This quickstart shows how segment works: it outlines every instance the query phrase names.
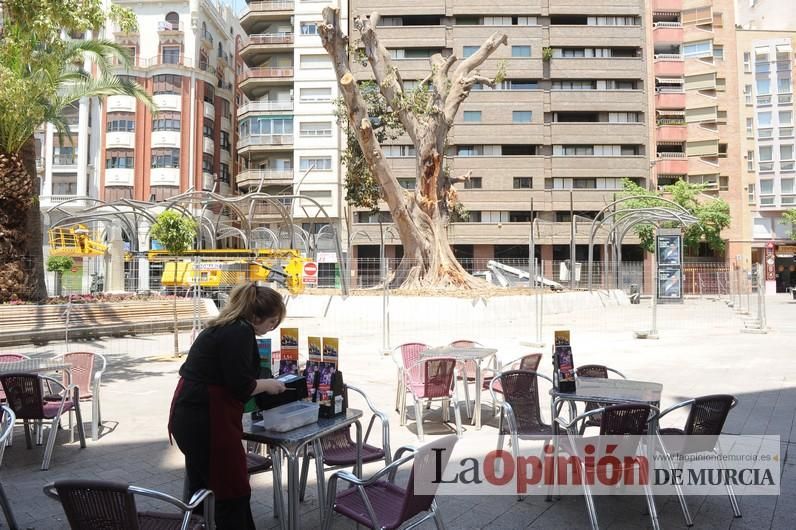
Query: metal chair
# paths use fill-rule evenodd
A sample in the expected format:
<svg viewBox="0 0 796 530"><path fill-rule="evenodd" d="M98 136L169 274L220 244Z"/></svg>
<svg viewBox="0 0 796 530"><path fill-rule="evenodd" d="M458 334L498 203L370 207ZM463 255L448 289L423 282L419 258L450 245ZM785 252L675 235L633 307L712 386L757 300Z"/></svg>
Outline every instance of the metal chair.
<svg viewBox="0 0 796 530"><path fill-rule="evenodd" d="M119 530L194 530L215 528L213 492L205 489L197 491L188 503L166 494L153 490L126 484L102 481L84 480L63 480L48 484L44 488L44 492L47 496L60 501L72 530L94 530L98 529ZM135 495L158 499L176 507L183 513L137 512ZM203 504L203 517L192 515L192 511Z"/></svg>
<svg viewBox="0 0 796 530"><path fill-rule="evenodd" d="M387 416L376 408L364 392L358 388L347 384L346 389L359 394L365 401L372 414L360 450L360 462L357 461L357 445L351 436L351 426L334 432L321 439L322 463L330 469L336 469L359 466L359 464L369 463L383 460L386 467L391 461L389 422ZM308 450L304 455L302 463L300 491L300 501L304 499L309 469L310 459L316 458L314 453ZM382 447L377 447L367 443L376 419L380 420L382 428ZM318 474L317 481L324 481L324 475ZM321 467L316 467L317 471Z"/></svg>
<svg viewBox="0 0 796 530"><path fill-rule="evenodd" d="M48 470L61 417L64 412L74 409L76 416L81 448L85 448L85 437L79 405L79 390L73 385L65 386L56 379L35 374L0 374L0 381L6 393L9 407L13 410L17 418L24 421L26 441L28 449L32 448L30 429L30 421L35 422L39 427L37 431L37 444L41 444L43 419L52 420L42 463L41 470ZM61 387L59 394L46 400L43 394L43 384L50 386Z"/></svg>
<svg viewBox="0 0 796 530"><path fill-rule="evenodd" d="M414 342L412 343L405 343L393 349L392 354L392 358L396 365L398 370L398 386L396 396L396 411L400 414L404 414L406 405L406 394L408 391L408 387L406 383L406 367L411 366L419 360L421 352L431 348L427 344Z"/></svg>
<svg viewBox="0 0 796 530"><path fill-rule="evenodd" d="M107 364L105 357L101 354L90 352L70 352L63 355L64 362L70 365L71 381L65 371L63 381L64 385L71 384L79 388L81 401L92 401L92 440L96 441L99 436L99 428L101 424L100 394L101 380Z"/></svg>
<svg viewBox="0 0 796 530"><path fill-rule="evenodd" d="M560 417L554 419L567 433L568 443L559 444L576 457L579 466L577 470L580 476L592 530L599 530L596 510L590 486L585 477L607 472L599 465L600 459L588 459L578 453L575 436L579 435L578 424L595 415L601 415L600 436L631 436L626 440L634 446L624 446L623 451L630 449L637 451L643 435L648 432L648 424L658 417L658 408L645 404L620 404L605 407L586 412L567 421ZM643 476L649 472L646 458L622 460L618 467L613 465L613 472L624 474L635 467L639 467ZM651 485L645 480L643 486L647 503L647 507L654 530L660 529Z"/></svg>
<svg viewBox="0 0 796 530"><path fill-rule="evenodd" d="M538 379L545 379L552 385L552 380L545 376L534 371L518 370L512 370L498 374L491 382L490 386L493 402L497 402L497 386L502 396L501 411L499 416L498 437L498 450L502 450L506 434L510 436L512 452L515 462L519 456L519 439L542 439L546 441L552 439L553 431L551 425L544 423L541 414ZM518 500L522 500L524 496L518 496Z"/></svg>
<svg viewBox="0 0 796 530"><path fill-rule="evenodd" d="M323 528L327 530L331 527L332 520L335 512L371 529L397 529L405 522L426 511L430 513L405 528L415 528L427 520L433 518L437 528L441 530L445 528L439 508L435 500L436 488L433 489L433 493L420 495L415 493L415 470L440 464L444 470L458 438L450 435L434 443L434 447L443 450L437 453L430 450L416 449L406 446L400 448L396 451L392 463L367 479L361 479L346 471L335 472L330 478L328 503ZM403 488L395 483L396 472L403 465L417 459L409 475L408 481ZM337 481L344 481L352 486L337 494ZM439 453L439 461L434 460Z"/></svg>
<svg viewBox="0 0 796 530"><path fill-rule="evenodd" d="M603 365L592 364L580 366L576 368L576 377L586 377L607 379L610 373L616 374L623 379L627 379L621 372ZM586 428L591 426L600 427L600 415L593 415L588 417L580 427L580 435L584 433ZM594 402L586 402L585 412L589 412L607 405Z"/></svg>
<svg viewBox="0 0 796 530"><path fill-rule="evenodd" d="M693 435L700 438L689 438L682 446L677 448L678 454L692 454L706 452L712 452L718 457L717 461L722 468L724 464L720 451L718 440L730 410L737 405L738 401L733 395L709 395L684 401L666 409L660 413L659 419L674 411L684 407L690 407L690 411L683 428L658 428L658 440L671 470L673 470L673 463L669 452L662 436L672 435L679 436L689 436ZM685 497L680 487L676 485L676 490L686 524L690 527L693 523ZM738 518L742 517L739 505L732 487L728 482L726 487L734 517Z"/></svg>
<svg viewBox="0 0 796 530"><path fill-rule="evenodd" d="M13 429L16 418L12 410L7 406L0 406L0 465L2 462L2 458L5 447L5 443ZM10 504L3 488L2 483L0 483L0 509L1 507L10 530L15 530L17 527Z"/></svg>
<svg viewBox="0 0 796 530"><path fill-rule="evenodd" d="M0 363L8 363L17 362L30 359L30 357L22 354L17 354L13 353L11 354L0 354ZM0 386L0 403L5 403L6 400L5 393Z"/></svg>
<svg viewBox="0 0 796 530"><path fill-rule="evenodd" d="M456 394L453 390L455 370L457 365L457 360L449 357L434 357L420 360L406 369L407 385L414 399L418 440L423 440L423 414L424 406L434 401L439 401L443 402L442 413L444 423L449 420L448 402L452 400L453 404L457 435L462 436L461 417ZM401 425L406 425L406 406L404 405L401 416Z"/></svg>

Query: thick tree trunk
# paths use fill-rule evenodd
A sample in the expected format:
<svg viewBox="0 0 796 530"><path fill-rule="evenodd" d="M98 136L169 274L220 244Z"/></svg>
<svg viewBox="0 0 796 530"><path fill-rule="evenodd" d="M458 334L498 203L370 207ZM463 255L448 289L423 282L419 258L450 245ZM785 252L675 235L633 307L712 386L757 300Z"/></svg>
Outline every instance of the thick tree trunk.
<svg viewBox="0 0 796 530"><path fill-rule="evenodd" d="M20 153L0 153L0 303L16 299L28 301L42 301L47 295L44 280L44 273L41 228L41 215L39 211L38 190L38 179L35 166L35 140L31 137L25 145Z"/></svg>

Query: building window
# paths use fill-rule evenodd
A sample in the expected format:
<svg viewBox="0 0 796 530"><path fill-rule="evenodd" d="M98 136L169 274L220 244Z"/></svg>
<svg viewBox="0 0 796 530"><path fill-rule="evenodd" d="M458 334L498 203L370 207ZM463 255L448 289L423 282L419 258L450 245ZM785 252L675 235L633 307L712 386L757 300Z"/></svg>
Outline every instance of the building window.
<svg viewBox="0 0 796 530"><path fill-rule="evenodd" d="M308 36L313 36L318 35L318 28L316 22L300 22L300 31L301 35Z"/></svg>
<svg viewBox="0 0 796 530"><path fill-rule="evenodd" d="M416 156L416 151L414 145L384 145L382 149L386 158L407 158Z"/></svg>
<svg viewBox="0 0 796 530"><path fill-rule="evenodd" d="M724 50L723 45L714 45L713 50L713 56L715 59L722 60L724 59Z"/></svg>
<svg viewBox="0 0 796 530"><path fill-rule="evenodd" d="M771 127L771 123L772 113L770 112L759 112L757 115L757 122L759 128L766 128Z"/></svg>
<svg viewBox="0 0 796 530"><path fill-rule="evenodd" d="M106 151L106 169L123 169L121 168L130 169L134 168L134 151L130 149L110 149Z"/></svg>
<svg viewBox="0 0 796 530"><path fill-rule="evenodd" d="M713 55L713 45L711 40L705 40L707 41L702 41L686 43L683 48L685 58L696 57L709 57Z"/></svg>
<svg viewBox="0 0 796 530"><path fill-rule="evenodd" d="M462 57L465 58L469 57L475 53L479 50L480 46L464 46L463 49Z"/></svg>
<svg viewBox="0 0 796 530"><path fill-rule="evenodd" d="M300 157L300 162L299 169L302 171L310 170L311 168L317 171L330 171L332 168L332 161L330 156L325 157Z"/></svg>
<svg viewBox="0 0 796 530"><path fill-rule="evenodd" d="M179 25L179 14L175 12L171 12L167 13L165 17L165 21L170 23L171 25L170 29L178 29Z"/></svg>
<svg viewBox="0 0 796 530"><path fill-rule="evenodd" d="M511 56L515 58L526 58L531 57L531 46L511 46Z"/></svg>
<svg viewBox="0 0 796 530"><path fill-rule="evenodd" d="M481 122L481 115L482 115L481 111L464 111L463 116L464 122Z"/></svg>
<svg viewBox="0 0 796 530"><path fill-rule="evenodd" d="M464 189L482 189L482 177L472 177L464 181Z"/></svg>
<svg viewBox="0 0 796 530"><path fill-rule="evenodd" d="M759 181L760 185L760 195L770 195L774 193L774 179L762 179Z"/></svg>
<svg viewBox="0 0 796 530"><path fill-rule="evenodd" d="M202 165L203 172L208 173L213 173L214 163L214 158L212 154L204 153L203 152Z"/></svg>
<svg viewBox="0 0 796 530"><path fill-rule="evenodd" d="M746 131L747 137L753 137L754 133L753 132L753 127L754 119L752 118L746 118Z"/></svg>
<svg viewBox="0 0 796 530"><path fill-rule="evenodd" d="M745 104L748 105L752 105L753 103L752 96L753 98L752 89L752 85L747 83L744 87Z"/></svg>
<svg viewBox="0 0 796 530"><path fill-rule="evenodd" d="M214 104L215 90L212 84L205 82L204 85L204 91L203 100L207 103Z"/></svg>
<svg viewBox="0 0 796 530"><path fill-rule="evenodd" d="M220 131L220 148L225 151L230 152L231 146L230 142L229 133L225 131Z"/></svg>
<svg viewBox="0 0 796 530"><path fill-rule="evenodd" d="M770 79L766 78L756 79L756 91L757 95L769 95L771 92Z"/></svg>
<svg viewBox="0 0 796 530"><path fill-rule="evenodd" d="M156 148L152 150L152 157L151 168L179 168L180 149L176 148Z"/></svg>
<svg viewBox="0 0 796 530"><path fill-rule="evenodd" d="M531 123L532 119L532 111L512 111L512 123Z"/></svg>
<svg viewBox="0 0 796 530"><path fill-rule="evenodd" d="M161 52L161 64L180 64L180 47L176 46L163 46Z"/></svg>
<svg viewBox="0 0 796 530"><path fill-rule="evenodd" d="M792 111L779 111L778 115L779 123L780 127L786 126L790 126L793 124L792 119L793 114Z"/></svg>
<svg viewBox="0 0 796 530"><path fill-rule="evenodd" d="M530 211L509 211L509 222L514 223L527 223L532 221L532 216Z"/></svg>
<svg viewBox="0 0 796 530"><path fill-rule="evenodd" d="M107 113L107 132L133 132L135 129L135 114L133 113L121 112Z"/></svg>
<svg viewBox="0 0 796 530"><path fill-rule="evenodd" d="M180 94L182 82L181 76L170 74L161 74L153 76L153 90L154 94Z"/></svg>
<svg viewBox="0 0 796 530"><path fill-rule="evenodd" d="M327 102L331 101L331 87L316 87L314 88L301 88L299 97L301 102Z"/></svg>
<svg viewBox="0 0 796 530"><path fill-rule="evenodd" d="M214 138L214 121L209 118L203 118L203 136L207 138Z"/></svg>
<svg viewBox="0 0 796 530"><path fill-rule="evenodd" d="M794 194L794 178L788 178L786 179L781 179L780 184L780 194Z"/></svg>
<svg viewBox="0 0 796 530"><path fill-rule="evenodd" d="M300 195L314 199L317 204L322 207L328 207L332 206L332 192L329 190L302 190ZM314 202L306 201L305 204L309 203L309 205L315 205Z"/></svg>
<svg viewBox="0 0 796 530"><path fill-rule="evenodd" d="M219 180L224 183L230 183L230 172L229 165L225 163L220 163L220 167Z"/></svg>
<svg viewBox="0 0 796 530"><path fill-rule="evenodd" d="M747 171L750 172L754 172L754 153L756 153L752 150L748 150L747 153Z"/></svg>
<svg viewBox="0 0 796 530"><path fill-rule="evenodd" d="M744 72L746 73L750 73L752 72L751 65L751 53L749 52L744 52L743 55L743 64Z"/></svg>
<svg viewBox="0 0 796 530"><path fill-rule="evenodd" d="M415 190L416 188L416 179L412 178L400 178L402 179L398 179L399 184L403 189L410 190Z"/></svg>
<svg viewBox="0 0 796 530"><path fill-rule="evenodd" d="M760 162L768 162L773 160L773 150L772 146L759 146L759 158Z"/></svg>
<svg viewBox="0 0 796 530"><path fill-rule="evenodd" d="M332 126L331 122L300 122L299 136L304 137L332 137Z"/></svg>
<svg viewBox="0 0 796 530"><path fill-rule="evenodd" d="M532 177L513 177L513 189L532 189Z"/></svg>
<svg viewBox="0 0 796 530"><path fill-rule="evenodd" d="M790 144L781 144L780 147L780 161L794 161L794 145Z"/></svg>
<svg viewBox="0 0 796 530"><path fill-rule="evenodd" d="M161 111L152 119L152 131L180 131L180 113L173 111Z"/></svg>
<svg viewBox="0 0 796 530"><path fill-rule="evenodd" d="M779 94L786 94L791 93L791 77L778 77L777 89Z"/></svg>

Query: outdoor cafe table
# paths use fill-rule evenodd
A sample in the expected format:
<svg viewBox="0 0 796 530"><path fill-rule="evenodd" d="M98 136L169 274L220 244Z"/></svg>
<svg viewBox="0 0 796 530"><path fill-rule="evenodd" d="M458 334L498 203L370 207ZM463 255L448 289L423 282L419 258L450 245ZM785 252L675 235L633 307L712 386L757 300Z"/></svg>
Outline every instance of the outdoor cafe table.
<svg viewBox="0 0 796 530"><path fill-rule="evenodd" d="M420 353L421 357L451 357L464 362L470 361L474 363L476 368L475 395L475 403L472 421L475 425L476 430L481 430L481 393L483 385L482 364L485 360L493 358L497 352L497 349L480 347L456 347L446 346L426 349Z"/></svg>
<svg viewBox="0 0 796 530"><path fill-rule="evenodd" d="M361 476L361 466L362 428L359 420L363 414L361 410L348 408L346 413L330 418L321 418L316 422L285 432L270 431L249 423L244 423L243 439L268 445L273 465L273 478L275 498L275 510L280 519L280 527L294 530L299 527L299 456L308 444L312 445L319 482L319 501L321 521L323 521L325 506L325 487L321 438L326 435L354 424L356 433L357 453L357 464L354 472L356 476ZM280 450L287 456L287 479L288 501L287 518L284 517L284 502L281 486L281 469Z"/></svg>
<svg viewBox="0 0 796 530"><path fill-rule="evenodd" d="M32 373L53 372L59 370L68 370L72 367L62 359L39 359L33 358L12 362L6 362L0 363L0 374L11 373Z"/></svg>
<svg viewBox="0 0 796 530"><path fill-rule="evenodd" d="M605 406L616 404L647 404L659 407L662 388L662 384L653 382L637 381L622 379L615 379L580 377L576 379L576 392L561 392L554 388L550 390L551 418L554 438L559 434L559 426L555 419L565 403L569 405L570 419L577 417L576 402L593 402ZM657 430L657 414L650 423L649 433L654 434ZM557 461L558 442L555 446L554 466Z"/></svg>

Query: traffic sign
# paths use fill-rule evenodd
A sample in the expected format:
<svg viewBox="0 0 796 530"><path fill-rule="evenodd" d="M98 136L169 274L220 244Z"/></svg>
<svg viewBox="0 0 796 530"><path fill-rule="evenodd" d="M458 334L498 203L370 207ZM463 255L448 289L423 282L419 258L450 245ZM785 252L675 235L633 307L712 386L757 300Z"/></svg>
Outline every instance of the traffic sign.
<svg viewBox="0 0 796 530"><path fill-rule="evenodd" d="M318 284L318 266L316 262L310 261L304 264L303 271L303 282L306 284Z"/></svg>

